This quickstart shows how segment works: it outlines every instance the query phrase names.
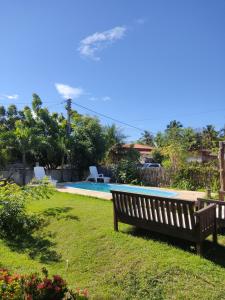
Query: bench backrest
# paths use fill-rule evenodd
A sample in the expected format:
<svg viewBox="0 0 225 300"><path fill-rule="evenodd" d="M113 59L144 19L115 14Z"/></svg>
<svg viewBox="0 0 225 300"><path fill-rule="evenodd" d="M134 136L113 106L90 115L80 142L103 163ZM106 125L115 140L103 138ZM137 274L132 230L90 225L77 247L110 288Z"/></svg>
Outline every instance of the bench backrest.
<svg viewBox="0 0 225 300"><path fill-rule="evenodd" d="M120 217L133 218L138 219L138 221L159 223L165 226L170 226L187 230L191 230L195 227L196 223L196 219L194 215L195 209L195 202L190 200L181 200L179 199L162 197L150 195L138 194L116 191L112 190L111 192L113 196L114 209L119 219Z"/></svg>
<svg viewBox="0 0 225 300"><path fill-rule="evenodd" d="M225 227L225 201L223 201L207 199L198 198L197 201L197 205L198 209L204 208L205 207L211 204L216 204L216 216L217 222L220 227Z"/></svg>

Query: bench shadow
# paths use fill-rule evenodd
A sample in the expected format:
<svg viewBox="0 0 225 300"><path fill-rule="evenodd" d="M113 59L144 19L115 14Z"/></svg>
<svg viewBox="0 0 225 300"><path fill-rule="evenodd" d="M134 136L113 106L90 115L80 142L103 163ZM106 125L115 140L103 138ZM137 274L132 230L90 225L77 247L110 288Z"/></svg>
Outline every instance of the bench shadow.
<svg viewBox="0 0 225 300"><path fill-rule="evenodd" d="M140 237L147 240L151 240L166 243L169 245L179 248L190 253L196 254L196 245L192 242L173 237L164 235L164 234L153 232L144 229L133 227L129 227L131 228L123 229L122 231L123 233L131 235L136 237ZM222 267L225 267L225 245L221 245L220 243L216 244L215 244L210 240L205 240L203 244L203 257L209 260Z"/></svg>
<svg viewBox="0 0 225 300"><path fill-rule="evenodd" d="M72 220L79 221L79 217L76 216L71 214L69 214L67 213L73 209L72 207L55 207L53 208L49 208L43 211L43 215L47 217L53 217L57 219L58 220L63 219L68 220Z"/></svg>

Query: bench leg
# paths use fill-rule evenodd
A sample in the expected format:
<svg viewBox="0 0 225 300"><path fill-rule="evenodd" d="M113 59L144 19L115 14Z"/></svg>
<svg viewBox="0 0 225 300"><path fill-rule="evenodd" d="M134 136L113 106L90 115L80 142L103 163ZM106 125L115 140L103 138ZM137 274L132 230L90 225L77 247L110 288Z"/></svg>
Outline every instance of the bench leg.
<svg viewBox="0 0 225 300"><path fill-rule="evenodd" d="M216 245L217 243L217 231L215 230L213 234L213 241Z"/></svg>
<svg viewBox="0 0 225 300"><path fill-rule="evenodd" d="M200 256L202 256L202 242L197 242L199 243L196 243L197 254Z"/></svg>
<svg viewBox="0 0 225 300"><path fill-rule="evenodd" d="M114 213L114 231L118 231L118 220L116 215Z"/></svg>

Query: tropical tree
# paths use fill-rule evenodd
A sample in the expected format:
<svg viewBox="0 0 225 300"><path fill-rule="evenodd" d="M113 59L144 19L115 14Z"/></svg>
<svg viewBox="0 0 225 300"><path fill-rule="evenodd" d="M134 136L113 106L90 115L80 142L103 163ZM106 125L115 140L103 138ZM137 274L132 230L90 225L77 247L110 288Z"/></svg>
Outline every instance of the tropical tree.
<svg viewBox="0 0 225 300"><path fill-rule="evenodd" d="M218 142L218 135L219 135L218 131L216 131L214 126L212 125L205 125L207 126L203 128L202 135L202 143L204 148L207 149L211 149L215 147L217 142Z"/></svg>
<svg viewBox="0 0 225 300"><path fill-rule="evenodd" d="M28 153L32 154L34 151L34 146L36 141L36 137L34 133L33 131L32 133L32 128L27 127L21 122L23 121L16 121L15 126L14 134L15 138L15 146L20 152L22 156L23 170L23 184L25 184L26 172L26 166L27 162L26 157Z"/></svg>
<svg viewBox="0 0 225 300"><path fill-rule="evenodd" d="M120 129L114 124L110 126L106 126L104 129L105 147L105 163L107 164L116 163L122 159L124 157L125 151L123 147L125 140L126 137Z"/></svg>
<svg viewBox="0 0 225 300"><path fill-rule="evenodd" d="M183 126L181 123L181 122L174 120L170 121L171 122L167 125L167 129L178 128L182 128Z"/></svg>
<svg viewBox="0 0 225 300"><path fill-rule="evenodd" d="M84 172L89 166L93 164L97 164L103 159L105 151L105 143L104 132L102 127L98 119L87 116L81 116L73 115L72 118L72 130L70 142L71 144L71 162L77 169L79 173L79 177L82 178Z"/></svg>
<svg viewBox="0 0 225 300"><path fill-rule="evenodd" d="M142 134L140 140L139 138L138 143L144 144L145 145L154 146L154 138L153 134L149 131L145 130Z"/></svg>

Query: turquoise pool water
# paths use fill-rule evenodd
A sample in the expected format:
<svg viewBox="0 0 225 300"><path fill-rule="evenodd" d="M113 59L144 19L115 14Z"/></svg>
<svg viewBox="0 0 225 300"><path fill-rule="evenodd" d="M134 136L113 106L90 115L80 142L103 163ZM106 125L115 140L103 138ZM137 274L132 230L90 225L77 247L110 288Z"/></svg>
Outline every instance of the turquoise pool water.
<svg viewBox="0 0 225 300"><path fill-rule="evenodd" d="M147 188L143 188L139 186L133 186L121 184L100 183L86 182L77 182L79 183L74 183L66 184L65 187L76 188L97 191L110 193L110 190L115 190L127 192L139 193L148 195L152 195L166 197L173 197L177 195L177 193L173 192L160 190L156 189Z"/></svg>

